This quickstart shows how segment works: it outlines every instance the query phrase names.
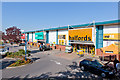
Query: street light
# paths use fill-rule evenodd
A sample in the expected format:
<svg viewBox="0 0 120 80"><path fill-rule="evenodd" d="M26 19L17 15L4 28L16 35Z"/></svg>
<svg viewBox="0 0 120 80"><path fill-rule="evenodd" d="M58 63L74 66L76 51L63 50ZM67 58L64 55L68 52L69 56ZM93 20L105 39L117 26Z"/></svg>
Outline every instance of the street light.
<svg viewBox="0 0 120 80"><path fill-rule="evenodd" d="M25 48L24 46L25 52L25 60L28 60L26 58L27 46L26 47L27 44L26 35L24 31L25 30L21 30L21 32L24 32L25 36Z"/></svg>

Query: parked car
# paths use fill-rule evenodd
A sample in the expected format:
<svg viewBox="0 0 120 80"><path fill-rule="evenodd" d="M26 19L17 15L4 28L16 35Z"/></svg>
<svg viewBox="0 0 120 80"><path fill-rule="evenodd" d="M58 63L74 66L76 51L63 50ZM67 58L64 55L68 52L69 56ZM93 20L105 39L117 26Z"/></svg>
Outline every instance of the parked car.
<svg viewBox="0 0 120 80"><path fill-rule="evenodd" d="M106 66L98 61L99 60L85 59L79 63L79 67L82 68L80 69L84 71L85 70L89 71L95 74L99 75L103 77L109 77L114 76L114 71L112 67Z"/></svg>
<svg viewBox="0 0 120 80"><path fill-rule="evenodd" d="M39 50L42 51L50 50L53 49L49 47L51 46L43 45L42 44L41 49L39 46Z"/></svg>
<svg viewBox="0 0 120 80"><path fill-rule="evenodd" d="M71 53L72 51L72 47L70 46L66 46L65 49L66 54L67 53Z"/></svg>
<svg viewBox="0 0 120 80"><path fill-rule="evenodd" d="M25 46L25 43L20 43L19 46Z"/></svg>
<svg viewBox="0 0 120 80"><path fill-rule="evenodd" d="M7 55L5 54L9 51L9 47L8 47L4 44L0 44L0 55L5 56L3 55Z"/></svg>

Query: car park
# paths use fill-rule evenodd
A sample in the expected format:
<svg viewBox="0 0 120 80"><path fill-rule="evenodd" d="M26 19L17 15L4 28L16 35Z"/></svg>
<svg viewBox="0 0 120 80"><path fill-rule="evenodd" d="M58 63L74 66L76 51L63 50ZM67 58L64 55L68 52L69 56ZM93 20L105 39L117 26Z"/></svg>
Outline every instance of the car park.
<svg viewBox="0 0 120 80"><path fill-rule="evenodd" d="M85 71L83 70L88 71L101 76L104 77L109 77L114 76L114 71L112 67L107 66L103 64L97 60L87 59L83 59L85 60L80 61L79 66L81 69L81 70Z"/></svg>

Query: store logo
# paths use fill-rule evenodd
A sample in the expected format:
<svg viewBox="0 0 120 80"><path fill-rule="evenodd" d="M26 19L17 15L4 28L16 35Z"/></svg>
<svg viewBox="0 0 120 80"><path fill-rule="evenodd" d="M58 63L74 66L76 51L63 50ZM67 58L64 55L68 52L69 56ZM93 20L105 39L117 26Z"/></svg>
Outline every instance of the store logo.
<svg viewBox="0 0 120 80"><path fill-rule="evenodd" d="M91 37L88 37L87 35L84 37L80 37L77 35L76 35L73 37L69 36L69 40L74 40L87 41L91 41Z"/></svg>

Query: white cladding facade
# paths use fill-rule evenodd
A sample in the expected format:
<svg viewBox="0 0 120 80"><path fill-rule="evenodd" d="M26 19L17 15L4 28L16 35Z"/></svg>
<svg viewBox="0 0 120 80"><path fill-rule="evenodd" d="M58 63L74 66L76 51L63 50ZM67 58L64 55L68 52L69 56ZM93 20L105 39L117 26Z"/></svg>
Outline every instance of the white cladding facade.
<svg viewBox="0 0 120 80"><path fill-rule="evenodd" d="M103 26L103 35L106 34L113 34L120 33L119 31L120 27L119 28L120 25L111 25L107 26ZM103 47L105 47L115 43L116 42L118 42L118 40L107 40L103 39ZM113 36L114 38L114 35Z"/></svg>
<svg viewBox="0 0 120 80"><path fill-rule="evenodd" d="M118 33L118 25L111 25L109 26L104 26L103 29L103 34L110 33Z"/></svg>
<svg viewBox="0 0 120 80"><path fill-rule="evenodd" d="M58 44L60 44L60 40L64 41L64 44L62 45L68 45L69 44L68 41L69 43L68 38L68 30L59 30L58 32L58 36L61 35L65 35L65 39L58 39Z"/></svg>
<svg viewBox="0 0 120 80"><path fill-rule="evenodd" d="M55 43L56 45L56 31L49 31L49 42L50 44L54 44Z"/></svg>
<svg viewBox="0 0 120 80"><path fill-rule="evenodd" d="M32 42L32 33L29 33L29 41Z"/></svg>
<svg viewBox="0 0 120 80"><path fill-rule="evenodd" d="M33 33L33 42L37 42L37 39L35 39L35 33Z"/></svg>

